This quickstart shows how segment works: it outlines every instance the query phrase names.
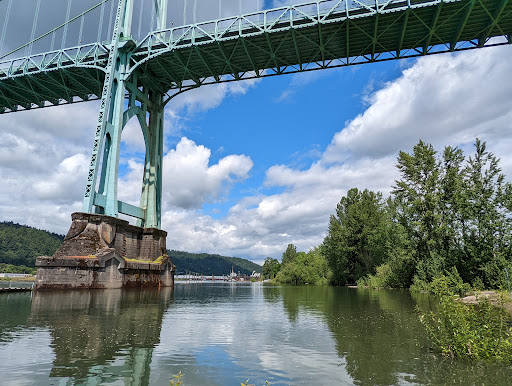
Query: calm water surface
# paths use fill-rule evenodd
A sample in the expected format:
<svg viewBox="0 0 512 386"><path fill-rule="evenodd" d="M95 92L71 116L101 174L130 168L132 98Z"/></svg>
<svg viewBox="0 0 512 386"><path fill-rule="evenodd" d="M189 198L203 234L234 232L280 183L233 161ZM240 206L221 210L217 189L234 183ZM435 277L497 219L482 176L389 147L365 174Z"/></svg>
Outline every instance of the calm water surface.
<svg viewBox="0 0 512 386"><path fill-rule="evenodd" d="M512 385L512 367L508 365L444 360L432 350L414 311L415 304L429 302L428 297L414 297L406 291L373 291L326 287L283 287L259 284L224 283L204 284L177 284L174 290L135 290L71 291L0 294L0 385L72 385L76 384L151 385L169 385L169 379L180 371L184 373L184 386L199 385L237 385L248 379L258 386L268 381L273 385Z"/></svg>

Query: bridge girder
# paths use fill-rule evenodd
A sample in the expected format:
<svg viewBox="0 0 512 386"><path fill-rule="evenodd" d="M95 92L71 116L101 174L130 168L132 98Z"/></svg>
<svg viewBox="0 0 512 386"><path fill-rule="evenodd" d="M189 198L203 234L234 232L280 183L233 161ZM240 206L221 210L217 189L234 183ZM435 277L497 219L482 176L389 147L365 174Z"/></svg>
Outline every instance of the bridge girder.
<svg viewBox="0 0 512 386"><path fill-rule="evenodd" d="M138 86L150 86L165 92L172 90L176 92L207 84L359 64L511 43L512 27L512 0L404 0L376 1L375 5L348 8L348 1L342 0L335 7L321 10L321 5L328 2L320 0L308 3L186 26L152 32L136 46L129 56L129 72L142 74L138 79ZM108 45L96 43L7 61L0 62L0 108L4 113L100 98L109 51ZM24 88L16 78L23 78Z"/></svg>

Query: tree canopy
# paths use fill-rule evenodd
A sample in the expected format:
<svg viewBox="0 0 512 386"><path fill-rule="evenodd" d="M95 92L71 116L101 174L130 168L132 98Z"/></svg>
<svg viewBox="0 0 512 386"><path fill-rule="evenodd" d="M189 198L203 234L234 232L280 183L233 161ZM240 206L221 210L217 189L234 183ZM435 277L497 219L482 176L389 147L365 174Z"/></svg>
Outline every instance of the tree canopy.
<svg viewBox="0 0 512 386"><path fill-rule="evenodd" d="M459 276L465 282L477 287L496 288L505 284L505 268L511 270L512 206L512 184L506 183L497 158L486 149L486 144L477 139L475 143L475 154L466 158L462 150L447 146L440 155L430 144L419 141L411 153L400 151L397 161L400 177L392 188L392 196L384 202L381 194L366 190L351 189L337 206L336 214L331 216L327 234L322 245L322 251L326 257L333 274L332 279L333 284L350 284L365 278L367 284L383 286L407 287L414 283L429 282L443 275Z"/></svg>
<svg viewBox="0 0 512 386"><path fill-rule="evenodd" d="M10 222L2 222L0 225L0 263L19 266L35 267L35 261L38 256L52 255L59 248L63 241L64 236L49 232Z"/></svg>

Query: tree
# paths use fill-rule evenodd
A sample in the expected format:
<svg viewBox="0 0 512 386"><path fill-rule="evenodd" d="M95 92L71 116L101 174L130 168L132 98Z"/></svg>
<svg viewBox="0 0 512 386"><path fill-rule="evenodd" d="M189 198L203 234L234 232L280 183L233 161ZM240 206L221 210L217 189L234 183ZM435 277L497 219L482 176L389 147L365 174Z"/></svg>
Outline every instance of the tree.
<svg viewBox="0 0 512 386"><path fill-rule="evenodd" d="M439 210L439 183L441 172L441 166L436 157L436 152L432 145L420 141L413 149L413 153L409 154L402 151L399 152L397 167L401 174L401 180L397 181L392 192L400 202L402 207L400 222L404 225L414 245L416 265L422 280L428 280L444 270L444 256L439 256L439 248L436 244L439 240L436 234L439 228L441 218Z"/></svg>
<svg viewBox="0 0 512 386"><path fill-rule="evenodd" d="M512 204L512 184L503 182L505 177L501 172L499 161L494 155L486 150L486 143L476 139L474 156L469 158L467 165L465 169L464 184L465 199L461 217L463 221L462 233L464 249L459 268L464 279L470 281L477 277L481 279L485 286L495 288L505 282L504 270L510 263L512 220L511 216Z"/></svg>
<svg viewBox="0 0 512 386"><path fill-rule="evenodd" d="M390 224L390 219L380 192L376 193L368 190L360 191L356 188L350 190L337 206L336 215L331 216L328 233L322 245L322 252L329 264L332 274L332 283L339 285L354 283L363 276L375 273L376 267L386 260L387 252L386 240L388 236L388 228Z"/></svg>
<svg viewBox="0 0 512 386"><path fill-rule="evenodd" d="M322 254L320 248L316 247L311 250L307 253L301 252L297 253L294 260L285 264L282 264L281 269L275 278L277 282L297 285L304 284L314 284L319 285L328 283L331 275L326 259Z"/></svg>
<svg viewBox="0 0 512 386"><path fill-rule="evenodd" d="M401 174L401 178L392 191L398 204L396 217L403 226L411 242L412 252L417 278L427 283L438 277L446 275L455 267L465 281L489 287L497 287L504 282L504 269L510 266L512 219L512 185L506 183L499 167L499 160L493 154L486 151L486 144L477 138L475 143L476 153L464 163L465 158L462 150L452 147L445 147L440 160L432 146L421 141L413 148L412 155L400 151L397 166Z"/></svg>
<svg viewBox="0 0 512 386"><path fill-rule="evenodd" d="M297 255L296 246L292 244L289 244L285 252L283 253L281 262L283 266L284 265L288 263L292 262L296 259Z"/></svg>
<svg viewBox="0 0 512 386"><path fill-rule="evenodd" d="M281 265L277 259L274 259L270 257L267 257L263 265L263 274L264 278L271 279L275 278L275 277L280 270L281 266Z"/></svg>

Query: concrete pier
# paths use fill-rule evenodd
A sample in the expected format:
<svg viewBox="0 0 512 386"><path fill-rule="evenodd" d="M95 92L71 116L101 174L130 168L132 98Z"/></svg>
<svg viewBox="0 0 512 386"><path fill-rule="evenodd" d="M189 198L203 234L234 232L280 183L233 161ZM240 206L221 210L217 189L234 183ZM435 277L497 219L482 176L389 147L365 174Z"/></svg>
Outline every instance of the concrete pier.
<svg viewBox="0 0 512 386"><path fill-rule="evenodd" d="M131 225L127 221L105 215L81 213L73 213L72 218L72 224L61 246L52 257L44 256L38 257L36 262L37 274L34 289L108 288L173 286L175 267L167 255L166 244L167 232L154 228L143 228Z"/></svg>

